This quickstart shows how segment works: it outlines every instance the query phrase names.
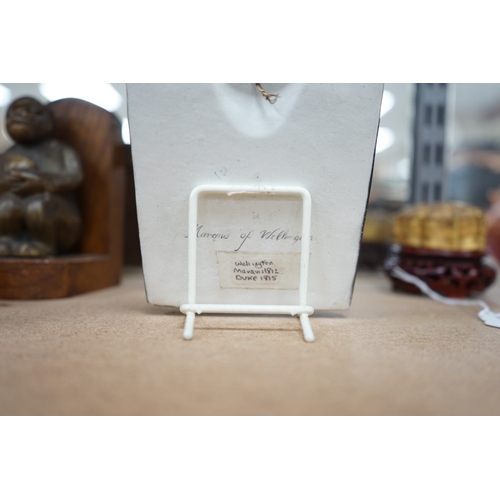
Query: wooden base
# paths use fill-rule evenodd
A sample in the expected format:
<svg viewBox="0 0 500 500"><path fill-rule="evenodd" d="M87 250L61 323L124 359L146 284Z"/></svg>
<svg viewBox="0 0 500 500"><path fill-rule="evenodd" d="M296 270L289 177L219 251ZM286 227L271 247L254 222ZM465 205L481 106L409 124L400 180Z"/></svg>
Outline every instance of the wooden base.
<svg viewBox="0 0 500 500"><path fill-rule="evenodd" d="M494 282L496 274L495 270L482 263L483 252L458 252L431 250L392 246L390 255L385 263L384 268L392 282L394 289L418 294L422 292L416 286L398 279L391 274L391 270L397 265L405 271L421 279L433 290L444 296L454 298L464 298L477 293L482 292Z"/></svg>
<svg viewBox="0 0 500 500"><path fill-rule="evenodd" d="M120 272L110 275L110 255L92 255L88 254L54 257L39 259L5 258L0 259L0 274L2 282L0 289L0 299L23 299L28 300L61 298L91 291L118 284L120 280Z"/></svg>

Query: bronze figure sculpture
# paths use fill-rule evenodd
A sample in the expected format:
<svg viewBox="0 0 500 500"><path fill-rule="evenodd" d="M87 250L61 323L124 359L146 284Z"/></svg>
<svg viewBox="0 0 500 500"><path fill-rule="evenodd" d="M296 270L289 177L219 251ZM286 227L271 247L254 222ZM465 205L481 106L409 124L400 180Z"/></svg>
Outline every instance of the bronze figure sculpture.
<svg viewBox="0 0 500 500"><path fill-rule="evenodd" d="M75 198L75 189L82 182L83 174L81 162L76 152L66 144L51 137L54 126L53 118L46 106L32 98L24 97L13 102L8 109L6 122L8 134L17 143L0 156L0 257L40 257L64 253L71 249L79 237L81 226L81 218Z"/></svg>

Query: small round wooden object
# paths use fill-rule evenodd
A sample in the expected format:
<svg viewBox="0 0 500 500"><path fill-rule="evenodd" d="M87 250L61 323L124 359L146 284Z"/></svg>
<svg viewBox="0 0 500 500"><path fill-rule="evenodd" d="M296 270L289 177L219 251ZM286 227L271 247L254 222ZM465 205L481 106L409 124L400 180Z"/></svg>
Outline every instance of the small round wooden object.
<svg viewBox="0 0 500 500"><path fill-rule="evenodd" d="M393 276L391 271L396 266L424 281L431 289L447 297L462 298L483 291L494 282L496 271L482 262L486 248L486 225L484 213L476 207L458 202L413 205L403 210L394 220L393 228L395 245L392 247L384 267L393 283L393 288L413 293L422 293L416 286L405 282Z"/></svg>

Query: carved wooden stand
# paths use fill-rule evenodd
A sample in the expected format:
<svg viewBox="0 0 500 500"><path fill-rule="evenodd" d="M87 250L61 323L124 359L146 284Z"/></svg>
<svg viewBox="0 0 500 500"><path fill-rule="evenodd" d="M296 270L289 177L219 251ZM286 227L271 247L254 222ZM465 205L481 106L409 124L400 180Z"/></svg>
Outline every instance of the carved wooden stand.
<svg viewBox="0 0 500 500"><path fill-rule="evenodd" d="M421 279L433 290L446 297L463 298L475 293L483 291L493 283L496 275L495 270L482 263L481 259L485 254L481 252L459 252L432 250L393 246L390 255L386 261L384 267L393 284L394 289L401 290L412 293L422 293L416 286L398 279L391 274L391 270L397 265L405 271Z"/></svg>
<svg viewBox="0 0 500 500"><path fill-rule="evenodd" d="M84 179L79 191L79 203L82 215L82 233L74 254L47 258L0 258L0 299L36 299L65 297L99 289L119 283L121 278L123 245L123 228L125 181L125 162L120 123L116 117L107 111L88 102L77 99L63 99L48 104L56 124L54 136L70 145L79 153L84 169Z"/></svg>

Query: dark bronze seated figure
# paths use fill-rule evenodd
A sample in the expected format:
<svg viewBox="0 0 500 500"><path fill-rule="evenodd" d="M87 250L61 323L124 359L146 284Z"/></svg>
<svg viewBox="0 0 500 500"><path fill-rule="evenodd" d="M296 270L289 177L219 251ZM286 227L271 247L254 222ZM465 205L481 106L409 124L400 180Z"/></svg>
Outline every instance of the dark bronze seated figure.
<svg viewBox="0 0 500 500"><path fill-rule="evenodd" d="M51 137L54 126L52 117L48 109L35 99L24 97L13 102L7 112L7 131L16 144L0 156L0 257L16 256L21 257L39 257L64 253L73 247L80 233L81 218L75 199L75 188L81 183L83 176L81 162L77 154L72 148L60 141Z"/></svg>

